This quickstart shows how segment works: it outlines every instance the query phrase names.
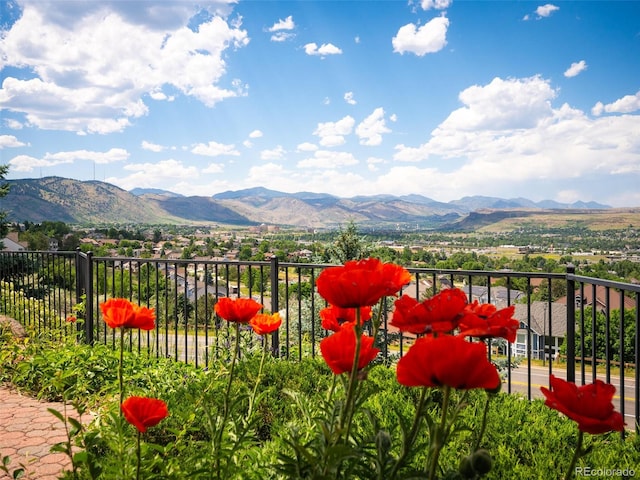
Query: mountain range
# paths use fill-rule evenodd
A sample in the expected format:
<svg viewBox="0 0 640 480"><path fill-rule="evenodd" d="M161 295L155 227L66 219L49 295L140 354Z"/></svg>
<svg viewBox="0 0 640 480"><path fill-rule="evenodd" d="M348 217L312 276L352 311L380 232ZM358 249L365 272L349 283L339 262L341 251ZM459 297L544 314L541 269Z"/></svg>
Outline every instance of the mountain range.
<svg viewBox="0 0 640 480"><path fill-rule="evenodd" d="M549 200L536 202L523 198L504 199L486 196L472 196L445 203L420 195L378 195L343 198L327 194L308 192L284 193L260 187L219 193L212 196L185 196L164 190L137 188L129 192L109 183L97 181L81 181L58 177L46 177L35 179L8 180L9 194L0 200L0 210L7 212L8 221L21 222L61 221L73 224L142 223L147 224L164 224L213 223L239 225L271 224L315 228L331 228L353 221L360 225L388 225L407 224L418 225L422 228L438 228L462 226L472 213L472 219L481 214L504 212L503 216L511 216L516 212L555 210L604 210L612 207L593 202L565 204Z"/></svg>

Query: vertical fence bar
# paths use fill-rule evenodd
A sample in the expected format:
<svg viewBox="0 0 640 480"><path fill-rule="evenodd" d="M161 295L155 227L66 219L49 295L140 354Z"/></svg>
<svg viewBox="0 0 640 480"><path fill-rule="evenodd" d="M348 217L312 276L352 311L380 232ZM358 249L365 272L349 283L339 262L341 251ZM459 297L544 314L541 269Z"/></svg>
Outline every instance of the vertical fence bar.
<svg viewBox="0 0 640 480"><path fill-rule="evenodd" d="M640 293L636 293L635 298L635 339L634 343L635 351L635 429L636 435L640 435Z"/></svg>
<svg viewBox="0 0 640 480"><path fill-rule="evenodd" d="M618 394L620 398L620 413L624 419L625 414L625 387L624 383L625 371L625 348L624 335L625 331L624 327L625 319L625 302L624 291L619 292L620 305L619 316L620 314L619 327L619 371L619 390ZM625 430L623 429L621 433L624 440Z"/></svg>
<svg viewBox="0 0 640 480"><path fill-rule="evenodd" d="M575 382L575 309L576 305L575 294L575 280L573 276L575 273L575 266L572 264L567 264L566 268L567 280L567 335L566 340L567 346L566 350L567 356L567 381L571 382ZM594 361L595 359L595 351L594 353Z"/></svg>
<svg viewBox="0 0 640 480"><path fill-rule="evenodd" d="M279 311L279 258L275 255L270 258L270 280L271 302L271 313L274 314ZM279 329L271 334L272 346L271 344L272 354L277 357L280 357L279 336Z"/></svg>

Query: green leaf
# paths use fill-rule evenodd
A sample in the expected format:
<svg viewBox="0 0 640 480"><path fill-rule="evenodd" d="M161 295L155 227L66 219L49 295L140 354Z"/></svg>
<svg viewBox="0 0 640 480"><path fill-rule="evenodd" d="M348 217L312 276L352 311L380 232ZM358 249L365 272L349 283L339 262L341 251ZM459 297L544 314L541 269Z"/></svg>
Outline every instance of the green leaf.
<svg viewBox="0 0 640 480"><path fill-rule="evenodd" d="M61 414L58 410L51 408L47 408L47 410L57 418L64 423L65 423L65 418L62 413Z"/></svg>

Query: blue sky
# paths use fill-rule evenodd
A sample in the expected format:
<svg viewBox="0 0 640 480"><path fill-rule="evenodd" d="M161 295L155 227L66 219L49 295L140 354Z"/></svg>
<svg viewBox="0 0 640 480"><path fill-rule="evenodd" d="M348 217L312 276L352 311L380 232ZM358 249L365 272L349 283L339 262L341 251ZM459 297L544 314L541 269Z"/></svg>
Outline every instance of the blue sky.
<svg viewBox="0 0 640 480"><path fill-rule="evenodd" d="M9 179L51 176L107 181L127 190L137 187L165 189L186 195L204 195L258 186L286 192L322 192L344 197L379 194L419 194L444 202L470 195L599 202L615 206L640 206L640 1L517 2L513 1L249 1L245 2L2 0L0 26L0 163L9 164Z"/></svg>

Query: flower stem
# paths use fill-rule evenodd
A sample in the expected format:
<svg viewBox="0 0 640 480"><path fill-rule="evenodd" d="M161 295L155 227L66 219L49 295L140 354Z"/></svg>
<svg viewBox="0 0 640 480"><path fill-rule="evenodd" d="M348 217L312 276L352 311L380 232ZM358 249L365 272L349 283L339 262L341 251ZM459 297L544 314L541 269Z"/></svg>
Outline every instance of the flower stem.
<svg viewBox="0 0 640 480"><path fill-rule="evenodd" d="M249 402L249 406L247 415L247 419L250 419L255 401L260 381L264 366L265 359L267 355L268 349L268 338L266 334L263 339L263 349L262 356L257 377L255 385L251 396Z"/></svg>
<svg viewBox="0 0 640 480"><path fill-rule="evenodd" d="M347 394L339 425L340 431L346 426L345 440L349 439L351 423L353 415L353 404L355 395L356 387L358 383L358 369L361 344L361 335L362 329L360 323L360 308L358 307L356 311L356 324L354 328L355 330L356 343L353 363L348 385Z"/></svg>
<svg viewBox="0 0 640 480"><path fill-rule="evenodd" d="M482 438L484 434L486 427L487 423L487 419L490 401L492 398L492 394L486 392L486 399L485 403L484 408L481 427L476 440L475 446L472 453L476 451L480 448Z"/></svg>
<svg viewBox="0 0 640 480"><path fill-rule="evenodd" d="M570 480L573 476L577 462L577 461L583 454L582 448L583 442L583 432L579 429L578 435L578 439L576 449L568 469L565 476L565 480Z"/></svg>
<svg viewBox="0 0 640 480"><path fill-rule="evenodd" d="M118 372L119 382L120 404L121 406L125 398L124 397L123 374L123 361L124 339L124 328L121 328L120 331L121 332L120 339L120 349L119 368ZM120 413L122 416L122 411L120 408Z"/></svg>
<svg viewBox="0 0 640 480"><path fill-rule="evenodd" d="M392 470L389 477L391 479L395 478L396 473L403 465L411 448L415 441L419 428L423 414L424 407L428 391L428 387L423 387L421 391L412 425L408 435L405 438L401 453Z"/></svg>
<svg viewBox="0 0 640 480"><path fill-rule="evenodd" d="M141 455L141 435L140 431L138 431L137 438L137 448L136 453L137 457L136 478L136 480L139 480L140 478Z"/></svg>
<svg viewBox="0 0 640 480"><path fill-rule="evenodd" d="M434 480L435 478L439 457L444 441L446 424L449 404L450 402L451 390L451 386L444 386L444 396L442 408L440 425L437 428L431 441L432 458L429 467L428 480Z"/></svg>
<svg viewBox="0 0 640 480"><path fill-rule="evenodd" d="M224 398L223 409L223 418L217 433L215 449L215 469L218 478L221 478L220 465L220 457L223 435L230 412L230 396L234 373L235 364L237 359L240 346L240 324L235 321L235 342L229 372L229 376Z"/></svg>

